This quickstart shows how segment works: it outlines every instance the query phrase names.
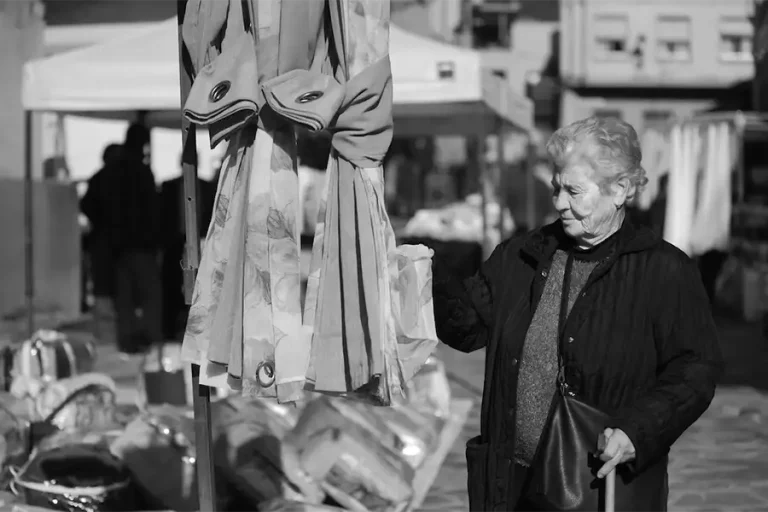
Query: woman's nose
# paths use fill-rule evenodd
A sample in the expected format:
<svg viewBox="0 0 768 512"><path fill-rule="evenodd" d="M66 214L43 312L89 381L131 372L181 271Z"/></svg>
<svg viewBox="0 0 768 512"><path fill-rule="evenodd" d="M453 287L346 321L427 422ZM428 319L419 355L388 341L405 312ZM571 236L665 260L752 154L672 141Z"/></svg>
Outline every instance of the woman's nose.
<svg viewBox="0 0 768 512"><path fill-rule="evenodd" d="M568 207L566 198L564 197L565 195L562 190L553 194L553 205L555 209L559 212L567 209Z"/></svg>

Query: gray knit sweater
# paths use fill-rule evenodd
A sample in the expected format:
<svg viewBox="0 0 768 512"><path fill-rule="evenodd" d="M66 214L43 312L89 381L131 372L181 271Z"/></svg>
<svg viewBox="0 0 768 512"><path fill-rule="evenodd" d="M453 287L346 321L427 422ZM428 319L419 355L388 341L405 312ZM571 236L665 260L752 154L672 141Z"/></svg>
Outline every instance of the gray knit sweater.
<svg viewBox="0 0 768 512"><path fill-rule="evenodd" d="M566 263L568 254L560 249L555 255L538 305L527 333L521 357L517 389L515 463L528 467L532 463L554 394L557 376L558 362L558 327ZM569 314L575 301L598 262L575 259L571 271L568 299L568 310Z"/></svg>

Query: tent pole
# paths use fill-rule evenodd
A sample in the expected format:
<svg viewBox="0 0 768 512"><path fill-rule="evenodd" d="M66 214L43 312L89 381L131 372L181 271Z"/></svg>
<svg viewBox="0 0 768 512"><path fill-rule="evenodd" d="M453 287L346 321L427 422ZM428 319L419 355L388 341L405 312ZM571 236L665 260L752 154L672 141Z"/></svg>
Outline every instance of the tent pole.
<svg viewBox="0 0 768 512"><path fill-rule="evenodd" d="M185 224L186 238L184 262L184 290L187 304L191 304L196 274L198 268L200 255L200 245L198 225L197 182L197 155L195 127L182 116L182 167L185 198ZM199 384L199 367L192 364L192 376L197 478L199 510L216 512L216 499L214 481L214 472L211 425L210 388ZM186 0L177 0L178 27L181 107L185 104L191 87L191 79L184 64L184 48L182 34L182 26L186 4Z"/></svg>
<svg viewBox="0 0 768 512"><path fill-rule="evenodd" d="M533 138L533 133L529 131L527 147L526 163L527 167L525 174L526 186L526 218L527 228L529 231L533 230L537 227L536 210L536 198L535 167L537 159L537 148Z"/></svg>
<svg viewBox="0 0 768 512"><path fill-rule="evenodd" d="M504 219L507 207L506 196L506 179L504 151L505 133L505 125L503 120L499 120L497 131L497 162L499 177L497 187L496 197L499 207L499 211L498 228L500 236L500 242L505 240L506 236Z"/></svg>
<svg viewBox="0 0 768 512"><path fill-rule="evenodd" d="M489 257L493 250L492 242L489 236L490 220L487 213L489 201L489 170L485 160L485 143L486 137L485 132L475 136L475 153L474 151L475 164L479 181L481 198L481 209L482 227L483 231L481 241L483 260L485 260Z"/></svg>
<svg viewBox="0 0 768 512"><path fill-rule="evenodd" d="M33 112L25 109L24 118L24 142L25 146L24 159L25 170L24 177L24 221L25 243L25 289L26 323L27 336L31 337L34 331L34 298L35 292L34 277L34 185L32 173L33 161L32 151L33 147Z"/></svg>

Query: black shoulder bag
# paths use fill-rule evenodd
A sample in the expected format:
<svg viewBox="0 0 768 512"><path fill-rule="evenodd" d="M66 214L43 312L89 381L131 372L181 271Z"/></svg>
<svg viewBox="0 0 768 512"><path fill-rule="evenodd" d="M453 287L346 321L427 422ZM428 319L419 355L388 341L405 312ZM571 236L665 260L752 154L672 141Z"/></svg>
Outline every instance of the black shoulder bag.
<svg viewBox="0 0 768 512"><path fill-rule="evenodd" d="M559 511L597 511L603 509L605 487L604 482L595 475L603 463L594 453L597 447L598 437L611 422L609 415L580 399L566 381L563 351L565 327L568 311L568 301L573 255L569 254L566 265L559 318L558 367L557 384L545 429L542 433L534 460L530 469L527 499L542 510ZM667 467L666 459L639 475L632 475L619 465L617 469L615 495L615 510L628 511L666 511L667 485Z"/></svg>

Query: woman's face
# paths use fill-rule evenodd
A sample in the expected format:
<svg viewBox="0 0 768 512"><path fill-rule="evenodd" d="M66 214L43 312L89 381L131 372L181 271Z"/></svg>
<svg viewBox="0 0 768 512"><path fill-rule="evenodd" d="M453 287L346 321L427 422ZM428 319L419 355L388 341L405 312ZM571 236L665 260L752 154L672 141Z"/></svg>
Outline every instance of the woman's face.
<svg viewBox="0 0 768 512"><path fill-rule="evenodd" d="M553 188L553 203L563 224L564 231L580 245L589 247L598 243L614 233L620 225L622 212L619 208L623 203L621 187L608 190L600 186L600 175L595 172L588 160L580 157L578 151L572 151L564 166L555 173L552 180Z"/></svg>

